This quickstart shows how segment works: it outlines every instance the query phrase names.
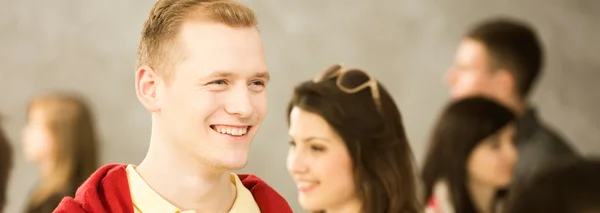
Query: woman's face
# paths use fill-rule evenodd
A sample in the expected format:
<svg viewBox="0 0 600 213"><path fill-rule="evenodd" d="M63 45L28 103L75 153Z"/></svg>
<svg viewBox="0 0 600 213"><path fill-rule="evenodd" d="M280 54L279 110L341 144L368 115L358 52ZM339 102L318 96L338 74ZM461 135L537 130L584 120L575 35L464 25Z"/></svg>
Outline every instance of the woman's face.
<svg viewBox="0 0 600 213"><path fill-rule="evenodd" d="M313 211L337 208L342 208L349 205L353 202L357 202L356 192L353 177L351 160L345 144L341 138L332 128L320 115L306 111L295 106L291 111L289 133L291 140L291 145L287 159L287 168L298 189L299 202L304 209Z"/></svg>
<svg viewBox="0 0 600 213"><path fill-rule="evenodd" d="M53 141L50 130L48 128L45 114L42 110L33 108L29 113L28 120L26 125L23 129L22 134L22 139L24 150L25 156L27 161L39 164L45 161L50 160L51 153L53 153Z"/></svg>
<svg viewBox="0 0 600 213"><path fill-rule="evenodd" d="M471 181L475 181L476 183L488 185L499 188L508 186L512 181L514 168L518 158L518 154L513 142L513 137L515 133L515 124L510 124L503 128L498 133L487 138L476 146L469 157L467 163L468 174Z"/></svg>

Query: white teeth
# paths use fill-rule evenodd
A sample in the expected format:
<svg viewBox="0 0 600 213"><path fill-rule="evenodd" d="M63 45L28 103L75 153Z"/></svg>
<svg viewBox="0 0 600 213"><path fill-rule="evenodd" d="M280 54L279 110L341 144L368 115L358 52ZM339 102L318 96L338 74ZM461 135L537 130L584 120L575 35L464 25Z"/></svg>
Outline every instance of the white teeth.
<svg viewBox="0 0 600 213"><path fill-rule="evenodd" d="M311 185L311 183L307 183L306 182L302 183L298 183L298 186L301 187L306 187Z"/></svg>
<svg viewBox="0 0 600 213"><path fill-rule="evenodd" d="M214 126L215 131L219 132L219 133L231 135L235 136L239 136L244 135L247 133L248 127L241 128L231 127L218 126Z"/></svg>
<svg viewBox="0 0 600 213"><path fill-rule="evenodd" d="M310 187L316 185L316 183L314 182L298 182L297 185L298 188L305 188Z"/></svg>

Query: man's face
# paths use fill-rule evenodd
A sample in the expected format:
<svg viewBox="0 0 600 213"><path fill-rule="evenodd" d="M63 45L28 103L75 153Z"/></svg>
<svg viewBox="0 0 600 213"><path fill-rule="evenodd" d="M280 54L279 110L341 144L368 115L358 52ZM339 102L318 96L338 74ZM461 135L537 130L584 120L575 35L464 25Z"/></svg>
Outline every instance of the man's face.
<svg viewBox="0 0 600 213"><path fill-rule="evenodd" d="M498 83L492 70L489 56L484 45L480 42L470 39L465 39L460 44L456 53L454 65L448 72L446 76L446 80L451 90L451 95L453 99L458 99L474 95L484 95L494 97Z"/></svg>
<svg viewBox="0 0 600 213"><path fill-rule="evenodd" d="M179 38L183 59L176 65L174 70L166 70L172 74L168 82L158 83L156 89L156 99L160 109L157 116L166 142L171 143L177 152L197 158L202 164L212 167L230 170L242 169L246 164L250 144L266 113L267 107L266 93L265 89L269 79L262 42L258 31L254 28L232 28L222 24L189 22L182 25Z"/></svg>

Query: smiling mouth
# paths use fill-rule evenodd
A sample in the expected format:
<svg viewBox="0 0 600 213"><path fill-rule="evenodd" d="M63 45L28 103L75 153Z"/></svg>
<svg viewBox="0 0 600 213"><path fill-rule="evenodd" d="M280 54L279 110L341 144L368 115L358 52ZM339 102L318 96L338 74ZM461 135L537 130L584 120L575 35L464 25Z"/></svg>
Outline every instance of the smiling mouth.
<svg viewBox="0 0 600 213"><path fill-rule="evenodd" d="M308 182L302 181L297 183L297 189L301 192L307 192L312 190L318 186L319 184L319 182L317 181L312 181Z"/></svg>
<svg viewBox="0 0 600 213"><path fill-rule="evenodd" d="M238 137L246 135L249 131L251 127L252 126L235 126L217 125L211 125L210 127L215 131L218 133L225 135L234 136Z"/></svg>

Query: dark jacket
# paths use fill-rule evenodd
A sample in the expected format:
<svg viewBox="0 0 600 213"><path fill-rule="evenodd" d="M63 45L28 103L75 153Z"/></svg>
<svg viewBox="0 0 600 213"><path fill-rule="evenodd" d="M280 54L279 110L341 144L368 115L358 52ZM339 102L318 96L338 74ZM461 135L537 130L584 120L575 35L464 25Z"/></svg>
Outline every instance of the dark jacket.
<svg viewBox="0 0 600 213"><path fill-rule="evenodd" d="M531 177L543 168L551 164L556 161L563 159L577 157L579 156L578 152L560 135L542 123L538 118L535 109L529 108L525 114L517 121L517 131L515 137L515 143L519 153L519 157L515 172L515 179L512 186L518 187L522 184L526 184Z"/></svg>

